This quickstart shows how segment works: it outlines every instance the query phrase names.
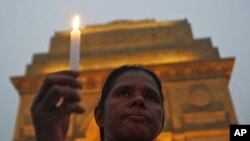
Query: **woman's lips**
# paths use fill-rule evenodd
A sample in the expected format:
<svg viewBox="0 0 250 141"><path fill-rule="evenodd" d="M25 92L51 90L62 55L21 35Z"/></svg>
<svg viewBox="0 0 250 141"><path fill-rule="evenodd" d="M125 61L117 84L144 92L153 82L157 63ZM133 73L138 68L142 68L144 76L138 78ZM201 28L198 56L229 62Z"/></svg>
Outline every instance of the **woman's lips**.
<svg viewBox="0 0 250 141"><path fill-rule="evenodd" d="M131 114L133 115L129 115L126 117L130 120L137 122L145 122L146 120L145 116L141 115L135 115Z"/></svg>

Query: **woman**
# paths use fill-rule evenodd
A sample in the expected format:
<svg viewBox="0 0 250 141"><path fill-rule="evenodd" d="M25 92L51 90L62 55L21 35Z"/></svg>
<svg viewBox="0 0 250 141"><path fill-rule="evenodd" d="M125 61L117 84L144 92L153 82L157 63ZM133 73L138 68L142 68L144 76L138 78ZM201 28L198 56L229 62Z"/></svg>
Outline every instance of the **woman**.
<svg viewBox="0 0 250 141"><path fill-rule="evenodd" d="M164 117L163 100L161 83L157 76L152 72L140 66L123 66L110 73L103 87L100 101L94 111L96 122L100 129L100 141L153 141L160 133L164 123ZM37 141L63 141L66 135L69 123L69 117L71 113L83 113L84 109L77 104L80 100L79 88L81 90L81 84L77 79L79 73L71 71L63 71L48 75L45 80L39 92L34 100L31 110L36 132ZM57 104L61 98L65 99L62 105L58 107Z"/></svg>

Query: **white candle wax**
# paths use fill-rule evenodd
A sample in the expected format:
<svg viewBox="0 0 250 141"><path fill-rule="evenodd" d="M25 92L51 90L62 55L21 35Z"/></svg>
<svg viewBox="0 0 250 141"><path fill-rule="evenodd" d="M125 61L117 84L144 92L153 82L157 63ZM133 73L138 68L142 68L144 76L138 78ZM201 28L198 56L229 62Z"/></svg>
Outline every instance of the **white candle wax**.
<svg viewBox="0 0 250 141"><path fill-rule="evenodd" d="M71 70L75 70L78 71L80 67L80 43L81 33L79 29L78 30L80 22L78 14L77 16L75 16L73 23L73 30L71 31L70 38L71 36L70 41L70 64Z"/></svg>
<svg viewBox="0 0 250 141"><path fill-rule="evenodd" d="M70 34L70 66L71 70L79 71L80 65L80 43L81 33L79 29L77 28L79 28L80 20L78 15L77 14L74 18L72 25L73 25L73 29ZM56 107L60 107L63 103L64 102L64 98L61 97L57 103L56 102ZM81 95L81 90L78 90L79 95Z"/></svg>

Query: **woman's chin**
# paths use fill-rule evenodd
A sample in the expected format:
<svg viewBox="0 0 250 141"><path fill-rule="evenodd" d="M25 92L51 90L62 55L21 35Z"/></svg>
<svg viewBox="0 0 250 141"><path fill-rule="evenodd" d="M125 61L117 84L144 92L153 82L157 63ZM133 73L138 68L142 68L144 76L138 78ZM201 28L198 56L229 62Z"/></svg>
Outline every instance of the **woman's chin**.
<svg viewBox="0 0 250 141"><path fill-rule="evenodd" d="M127 128L127 132L125 134L126 138L130 140L128 141L134 140L141 141L146 140L151 133L148 131L147 130L144 126L137 125L137 126L135 125L129 128Z"/></svg>

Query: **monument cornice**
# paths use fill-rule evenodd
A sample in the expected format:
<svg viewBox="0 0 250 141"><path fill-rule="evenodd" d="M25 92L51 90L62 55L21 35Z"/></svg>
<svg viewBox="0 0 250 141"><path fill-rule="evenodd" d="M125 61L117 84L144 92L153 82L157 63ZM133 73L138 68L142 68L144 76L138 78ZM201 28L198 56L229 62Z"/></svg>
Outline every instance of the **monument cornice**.
<svg viewBox="0 0 250 141"><path fill-rule="evenodd" d="M197 61L178 63L162 64L156 64L144 65L155 71L160 78L164 82L168 82L179 81L190 80L203 79L223 77L229 79L231 74L234 63L234 58L226 58L222 59ZM46 74L41 74L39 75L34 75L20 76L12 77L11 79L17 90L21 93L27 93L28 91L32 92L36 92L40 86ZM81 71L81 75L80 79L83 84L89 89L93 89L100 88L108 72L109 72L114 68L104 68L102 69Z"/></svg>
<svg viewBox="0 0 250 141"><path fill-rule="evenodd" d="M204 79L215 78L219 78L223 77L229 79L230 79L231 74L235 59L233 58L224 58L222 59L197 61L187 62L178 63L163 65L157 65L153 67L158 75L164 83L165 82L179 81L192 80Z"/></svg>

